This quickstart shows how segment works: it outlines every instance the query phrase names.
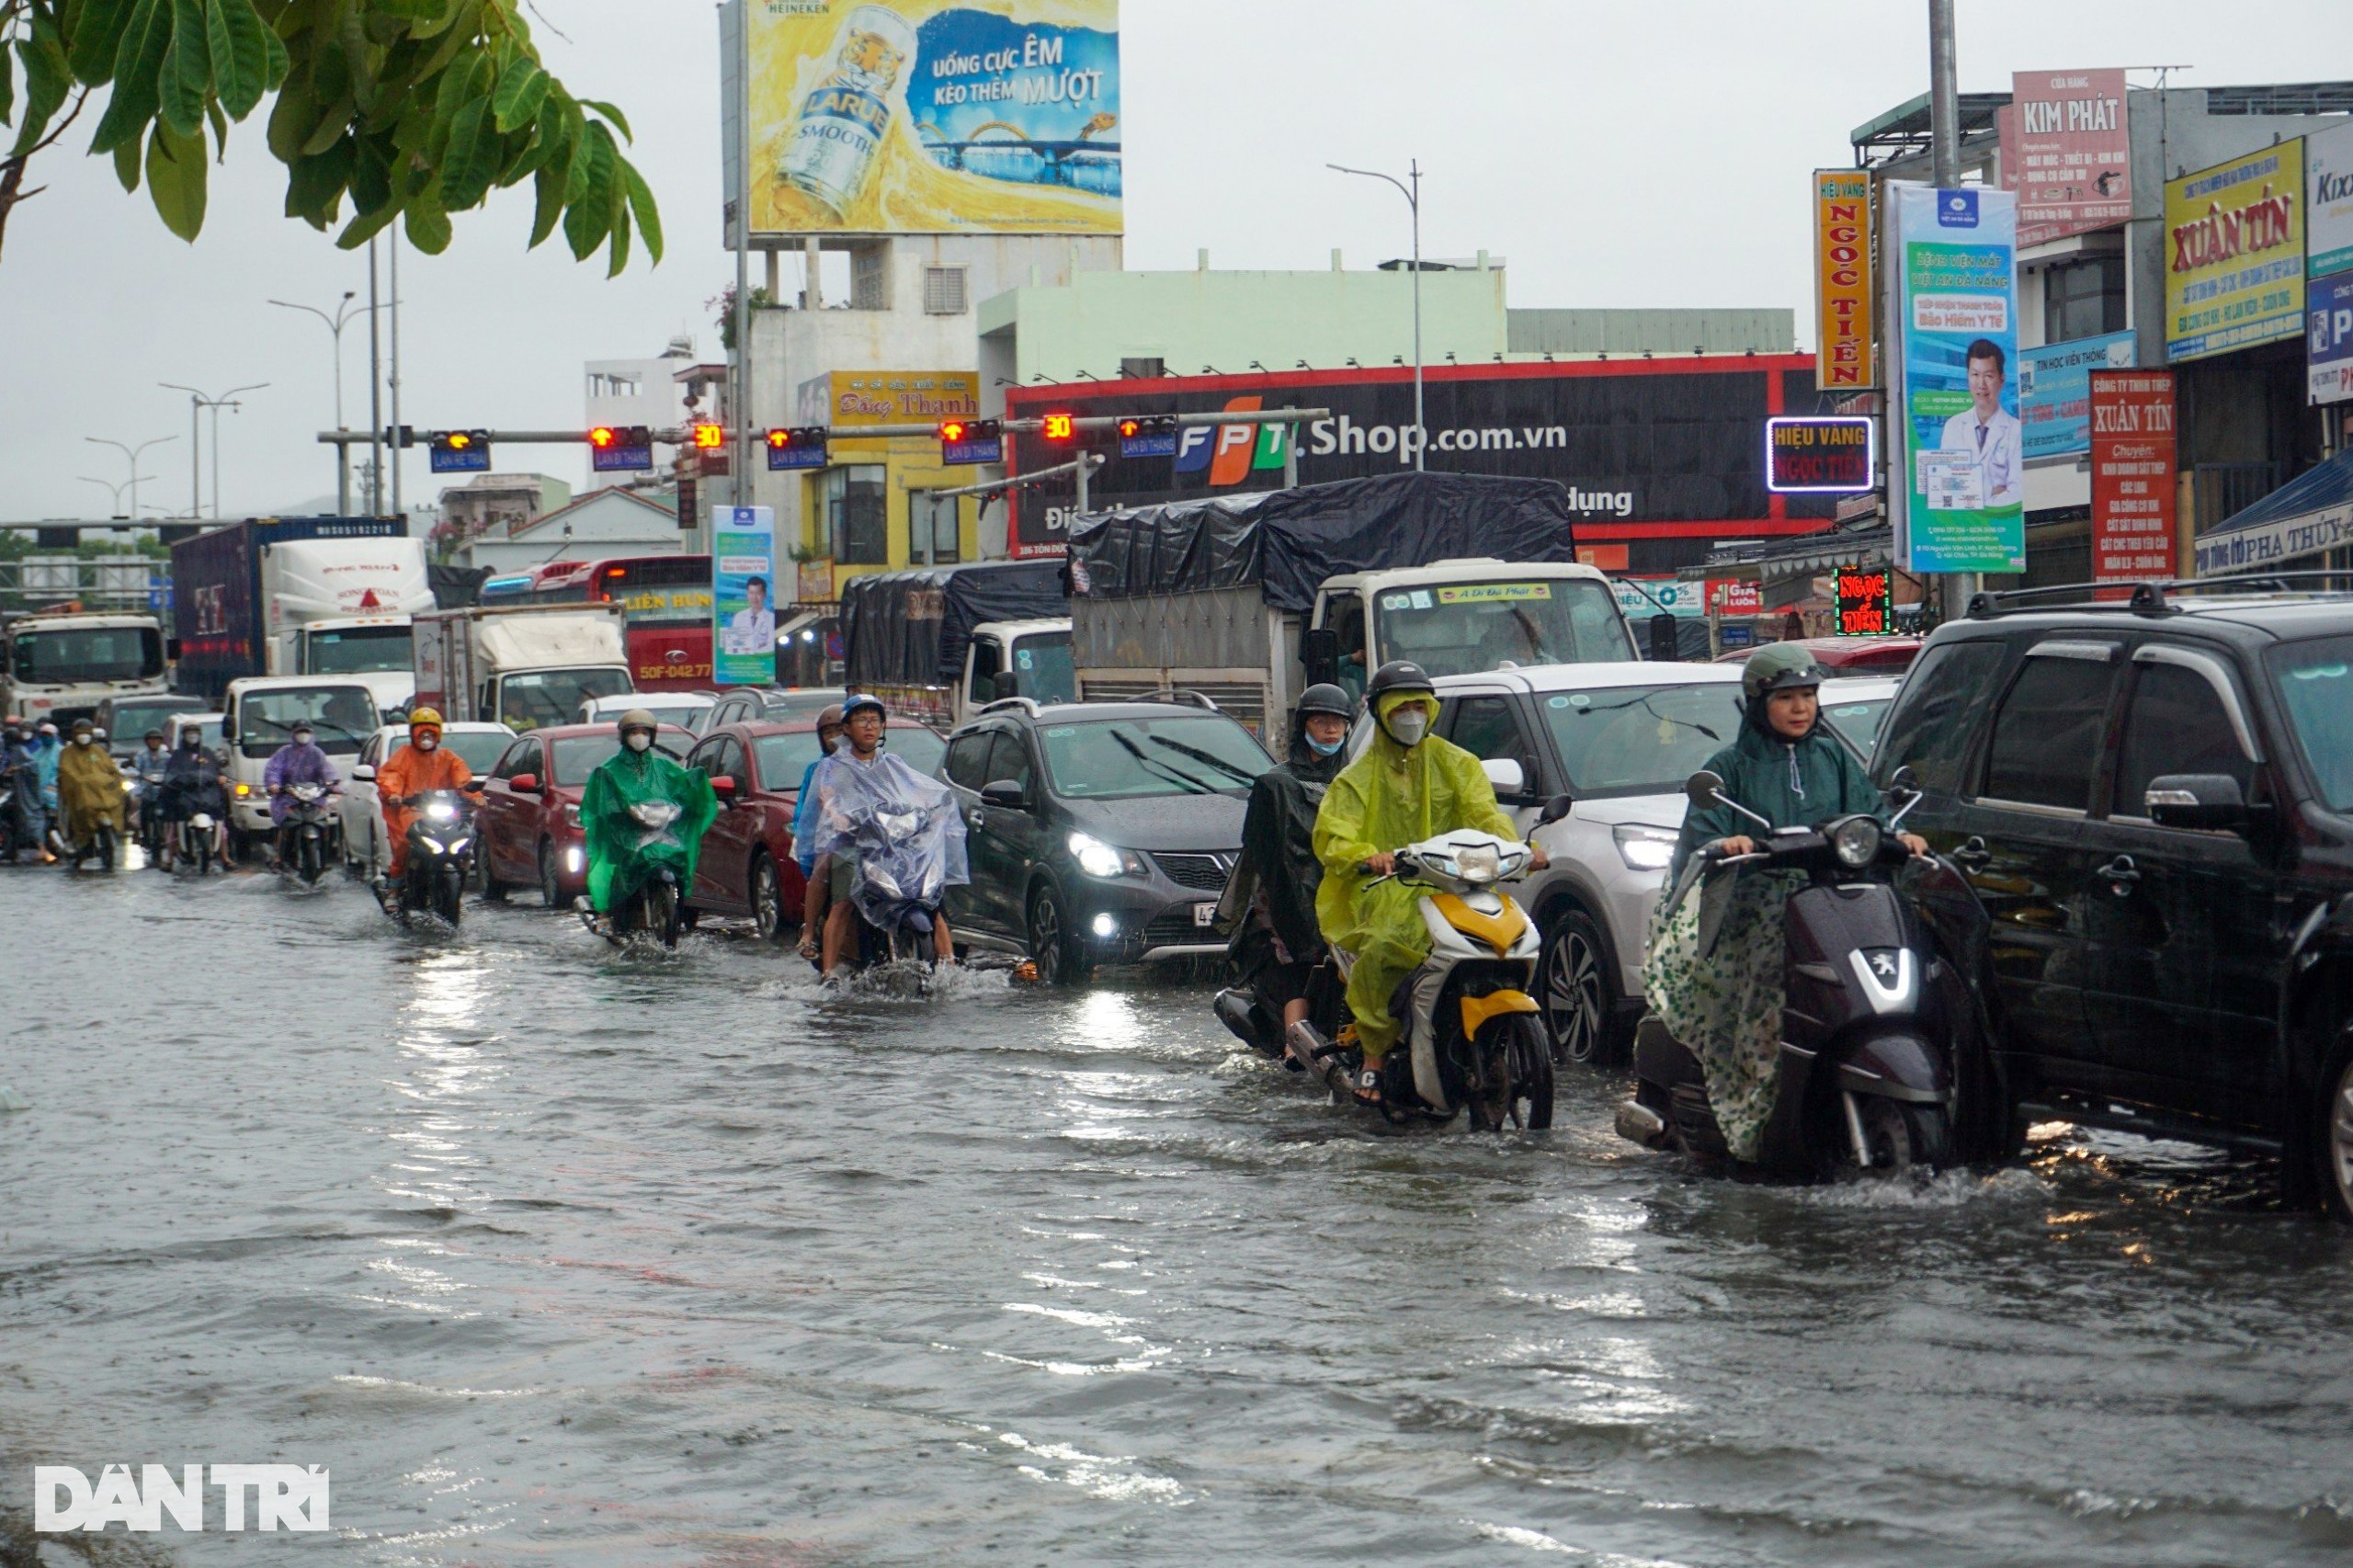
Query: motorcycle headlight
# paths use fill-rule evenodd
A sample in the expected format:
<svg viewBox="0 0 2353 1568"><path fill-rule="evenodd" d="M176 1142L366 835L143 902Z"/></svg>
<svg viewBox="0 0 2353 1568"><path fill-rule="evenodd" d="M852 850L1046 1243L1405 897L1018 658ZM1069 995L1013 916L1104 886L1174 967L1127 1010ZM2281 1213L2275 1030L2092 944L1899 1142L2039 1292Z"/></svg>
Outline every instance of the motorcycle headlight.
<svg viewBox="0 0 2353 1568"><path fill-rule="evenodd" d="M1082 870L1089 876L1108 879L1129 874L1142 875L1143 866L1141 856L1108 845L1086 834L1074 832L1067 836L1068 847Z"/></svg>
<svg viewBox="0 0 2353 1568"><path fill-rule="evenodd" d="M1663 870L1670 865L1678 837L1677 834L1645 824L1620 824L1613 829L1613 838L1622 860L1629 869L1642 871Z"/></svg>
<svg viewBox="0 0 2353 1568"><path fill-rule="evenodd" d="M1502 856L1492 846L1475 846L1459 850L1454 857L1454 874L1466 883L1480 884L1491 883L1498 879L1502 870Z"/></svg>
<svg viewBox="0 0 2353 1568"><path fill-rule="evenodd" d="M1838 824L1830 835L1832 848L1839 863L1850 869L1860 869L1870 864L1879 854L1883 839L1883 831L1874 819L1858 816Z"/></svg>
<svg viewBox="0 0 2353 1568"><path fill-rule="evenodd" d="M420 835L420 842L437 854L447 853L442 844L438 840L426 835Z"/></svg>
<svg viewBox="0 0 2353 1568"><path fill-rule="evenodd" d="M426 815L430 820L438 822L454 821L458 813L455 806L447 801L434 802L426 809Z"/></svg>

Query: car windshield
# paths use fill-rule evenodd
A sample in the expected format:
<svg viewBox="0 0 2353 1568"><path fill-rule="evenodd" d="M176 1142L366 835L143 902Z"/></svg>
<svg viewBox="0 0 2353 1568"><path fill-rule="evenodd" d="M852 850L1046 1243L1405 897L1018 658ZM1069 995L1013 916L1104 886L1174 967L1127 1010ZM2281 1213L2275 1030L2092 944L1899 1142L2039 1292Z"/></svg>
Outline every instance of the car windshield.
<svg viewBox="0 0 2353 1568"><path fill-rule="evenodd" d="M495 717L518 732L573 722L584 700L619 695L632 689L627 671L610 667L524 672L507 676L501 684L501 708Z"/></svg>
<svg viewBox="0 0 2353 1568"><path fill-rule="evenodd" d="M889 727L884 737L885 749L902 757L917 771L927 775L936 771L945 757L945 743L937 733L919 724L902 722Z"/></svg>
<svg viewBox="0 0 2353 1568"><path fill-rule="evenodd" d="M1412 659L1432 676L1493 671L1507 661L1521 665L1634 660L1637 656L1612 594L1605 585L1581 579L1460 583L1383 590L1377 597L1378 637L1383 660Z"/></svg>
<svg viewBox="0 0 2353 1568"><path fill-rule="evenodd" d="M15 679L25 684L57 684L150 679L164 674L165 663L161 634L153 627L128 627L25 631L15 636L11 652Z"/></svg>
<svg viewBox="0 0 2353 1568"><path fill-rule="evenodd" d="M1201 714L1046 724L1040 732L1053 792L1065 798L1120 799L1173 795L1245 795L1254 780L1274 764L1249 732L1227 717Z"/></svg>
<svg viewBox="0 0 2353 1568"><path fill-rule="evenodd" d="M165 703L119 703L113 710L113 724L110 739L116 750L143 749L145 733L152 729L164 731L168 744L173 716L193 710L185 701Z"/></svg>
<svg viewBox="0 0 2353 1568"><path fill-rule="evenodd" d="M1617 687L1544 695L1539 702L1576 797L1679 794L1687 778L1737 736L1740 721L1737 682Z"/></svg>
<svg viewBox="0 0 2353 1568"><path fill-rule="evenodd" d="M655 701L642 701L630 705L651 713L660 724L673 725L697 732L711 711L711 704L667 704ZM615 711L600 711L592 722L618 722L621 712L629 710Z"/></svg>
<svg viewBox="0 0 2353 1568"><path fill-rule="evenodd" d="M2284 643L2270 650L2267 659L2287 718L2321 800L2334 812L2353 812L2353 635Z"/></svg>
<svg viewBox="0 0 2353 1568"><path fill-rule="evenodd" d="M413 632L409 626L380 626L317 631L308 635L304 673L335 675L411 670L413 664Z"/></svg>
<svg viewBox="0 0 2353 1568"><path fill-rule="evenodd" d="M620 744L618 733L556 739L553 744L553 778L548 782L560 786L575 786L584 784L592 771L619 752ZM683 760L684 751L683 738L674 732L661 732L657 733L655 749L676 760Z"/></svg>
<svg viewBox="0 0 2353 1568"><path fill-rule="evenodd" d="M1821 713L1867 757L1872 751L1881 724L1893 701L1893 697L1843 701L1828 701L1822 706Z"/></svg>
<svg viewBox="0 0 2353 1568"><path fill-rule="evenodd" d="M377 715L371 694L365 687L340 686L268 689L244 693L237 700L239 750L247 758L266 758L290 741L297 720L313 724L316 744L328 754L356 754L375 727Z"/></svg>

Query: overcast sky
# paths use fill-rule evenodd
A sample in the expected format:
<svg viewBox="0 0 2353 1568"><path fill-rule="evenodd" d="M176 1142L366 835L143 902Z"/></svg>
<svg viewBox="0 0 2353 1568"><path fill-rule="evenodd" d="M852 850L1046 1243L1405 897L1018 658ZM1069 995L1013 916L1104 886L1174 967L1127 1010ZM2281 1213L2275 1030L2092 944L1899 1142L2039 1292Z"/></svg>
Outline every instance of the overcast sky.
<svg viewBox="0 0 2353 1568"><path fill-rule="evenodd" d="M1325 162L1425 170L1425 252L1506 256L1513 306L1788 306L1811 342L1806 171L1848 162L1847 130L1927 87L1926 0L1654 0L1640 6L1567 0L1124 0L1121 9L1128 267L1189 267L1204 244L1217 267L1321 268L1336 244L1355 267L1405 252L1404 203L1383 187L1324 172ZM188 400L157 385L270 383L221 420L222 514L267 512L332 490L333 462L313 434L333 423L330 337L317 319L266 304L273 297L325 306L366 284L366 261L281 213L284 173L263 144L267 105L233 134L197 244L173 239L142 193L124 195L107 160L53 152L33 166L48 191L16 210L0 263L0 519L107 516L111 497L81 476L123 479L123 455L83 439L176 437L146 452L142 502L185 506L189 488ZM609 281L553 241L529 253L529 184L459 220L449 254L404 260L404 415L413 426L570 426L582 419L582 360L656 354L678 332L718 358L708 301L733 278L721 244L716 14L696 0L540 0L570 41L541 33L551 65L575 93L620 104L665 216L669 257ZM1961 88L2005 91L2014 70L2173 63L2178 86L2353 77L2353 30L2341 0L1959 0ZM366 426L366 343L358 326L344 334L348 423ZM585 460L540 449L503 454L502 469L537 466L579 485ZM409 458L408 499L435 493L420 451Z"/></svg>

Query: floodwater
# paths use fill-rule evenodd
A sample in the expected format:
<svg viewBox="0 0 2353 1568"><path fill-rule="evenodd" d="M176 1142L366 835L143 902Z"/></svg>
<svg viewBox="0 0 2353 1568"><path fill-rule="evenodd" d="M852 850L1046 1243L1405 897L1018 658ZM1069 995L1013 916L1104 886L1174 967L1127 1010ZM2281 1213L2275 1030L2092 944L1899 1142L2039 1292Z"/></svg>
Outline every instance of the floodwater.
<svg viewBox="0 0 2353 1568"><path fill-rule="evenodd" d="M153 1537L169 1562L245 1561L260 1550L372 1564L691 1565L1020 1563L2165 1564L2343 1562L2353 1547L2353 1240L2269 1206L2266 1168L2187 1149L2046 1129L2026 1167L1899 1190L1750 1188L1707 1180L1610 1135L1614 1084L1574 1079L1550 1134L1376 1131L1237 1048L1211 1020L1207 987L1132 974L1059 994L969 974L934 999L824 995L787 958L744 937L698 936L674 957L619 955L564 916L472 905L461 933L404 932L347 885L302 896L256 875L177 884L152 872L82 876L0 871L9 1020L0 1074L30 1106L0 1120L0 1563L80 1562L25 1536L32 1464L289 1462L330 1468L332 1532L264 1540L219 1533Z"/></svg>

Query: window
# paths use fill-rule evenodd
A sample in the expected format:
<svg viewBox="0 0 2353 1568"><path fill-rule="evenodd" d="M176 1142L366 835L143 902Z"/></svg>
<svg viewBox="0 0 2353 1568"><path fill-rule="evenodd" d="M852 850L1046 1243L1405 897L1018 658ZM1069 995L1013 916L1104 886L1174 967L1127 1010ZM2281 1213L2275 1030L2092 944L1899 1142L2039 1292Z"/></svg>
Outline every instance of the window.
<svg viewBox="0 0 2353 1568"><path fill-rule="evenodd" d="M1741 720L1736 703L1742 687L1734 681L1609 688L1548 694L1538 700L1573 791L1580 800L1616 796L1679 794L1686 779L1722 748L1737 740ZM1529 775L1530 789L1537 785L1533 770Z"/></svg>
<svg viewBox="0 0 2353 1568"><path fill-rule="evenodd" d="M973 639L972 645L972 667L969 689L969 701L985 703L995 698L995 678L1002 668L1003 657L1001 645L994 637Z"/></svg>
<svg viewBox="0 0 2353 1568"><path fill-rule="evenodd" d="M2057 344L2123 330L2126 324L2124 258L2120 256L2089 257L2048 268L2044 276L2045 342Z"/></svg>
<svg viewBox="0 0 2353 1568"><path fill-rule="evenodd" d="M1251 733L1229 717L1207 713L1050 724L1040 731L1055 795L1066 798L1122 799L1159 796L1222 794L1239 799L1273 762Z"/></svg>
<svg viewBox="0 0 2353 1568"><path fill-rule="evenodd" d="M515 743L493 768L493 776L501 780L507 780L519 774L536 772L540 748L539 742L527 739Z"/></svg>
<svg viewBox="0 0 2353 1568"><path fill-rule="evenodd" d="M758 737L753 746L762 790L772 792L798 791L807 768L819 758L819 743L814 730Z"/></svg>
<svg viewBox="0 0 2353 1568"><path fill-rule="evenodd" d="M947 266L930 266L925 269L924 311L930 315L961 315L967 312L966 270L963 267Z"/></svg>
<svg viewBox="0 0 2353 1568"><path fill-rule="evenodd" d="M2029 658L1995 720L1983 796L2002 801L2079 811L2087 809L2090 781L2097 765L2116 669L2110 659L2045 654Z"/></svg>
<svg viewBox="0 0 2353 1568"><path fill-rule="evenodd" d="M889 308L886 263L887 248L880 245L866 245L851 250L851 308L861 311L884 311Z"/></svg>
<svg viewBox="0 0 2353 1568"><path fill-rule="evenodd" d="M929 564L953 563L959 561L960 520L958 498L915 490L909 494L909 561Z"/></svg>
<svg viewBox="0 0 2353 1568"><path fill-rule="evenodd" d="M995 732L984 731L956 737L948 746L946 768L949 779L959 787L977 792L989 781L985 775L990 748Z"/></svg>
<svg viewBox="0 0 2353 1568"><path fill-rule="evenodd" d="M2353 811L2353 637L2337 636L2289 643L2271 650L2266 656L2290 730L2294 735L2320 798L2332 812Z"/></svg>
<svg viewBox="0 0 2353 1568"><path fill-rule="evenodd" d="M843 564L888 564L886 466L877 464L837 466L825 472L826 516L834 562Z"/></svg>
<svg viewBox="0 0 2353 1568"><path fill-rule="evenodd" d="M1605 584L1589 580L1543 579L1450 584L1429 589L1386 589L1378 596L1378 634L1382 660L1411 659L1434 676L1495 670L1507 662L1519 665L1600 661L1631 661L1635 655L1614 596Z"/></svg>
<svg viewBox="0 0 2353 1568"><path fill-rule="evenodd" d="M983 783L1010 780L1028 790L1032 775L1028 751L1018 734L1007 730L994 733Z"/></svg>
<svg viewBox="0 0 2353 1568"><path fill-rule="evenodd" d="M720 759L720 749L723 742L717 738L699 744L690 755L686 765L713 777L723 771Z"/></svg>
<svg viewBox="0 0 2353 1568"><path fill-rule="evenodd" d="M289 742L296 722L312 724L320 749L332 755L355 756L380 722L370 695L365 687L279 687L244 692L236 709L238 748L246 758L265 759Z"/></svg>
<svg viewBox="0 0 2353 1568"><path fill-rule="evenodd" d="M2254 775L2222 701L2201 672L2171 664L2146 664L2138 670L2120 756L2111 815L2139 818L2148 816L2144 797L2152 778L2177 774L2227 775L2237 780L2243 792L2249 790Z"/></svg>
<svg viewBox="0 0 2353 1568"><path fill-rule="evenodd" d="M1949 642L1930 649L1906 678L1895 710L1890 715L1873 759L1873 777L1883 786L1901 767L1912 767L1920 788L1932 794L1953 795L1961 790L1962 767L1989 702L2006 646L1996 640Z"/></svg>
<svg viewBox="0 0 2353 1568"><path fill-rule="evenodd" d="M1527 790L1534 790L1540 786L1540 774L1521 726L1506 698L1492 696L1465 699L1458 708L1452 730L1452 742L1483 760L1511 759L1520 764Z"/></svg>

